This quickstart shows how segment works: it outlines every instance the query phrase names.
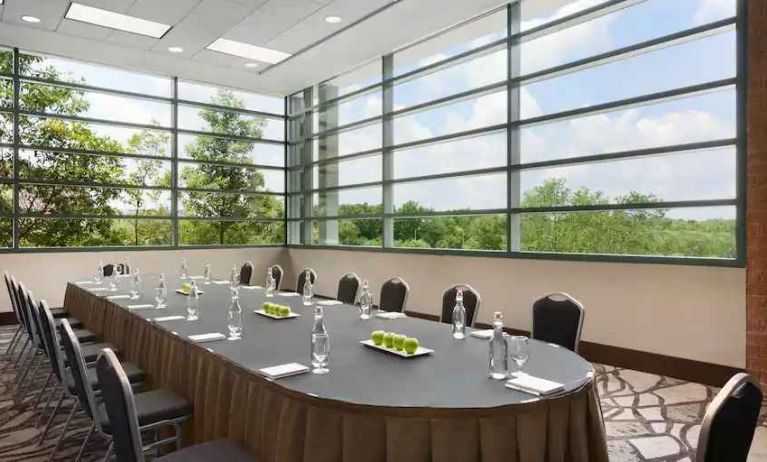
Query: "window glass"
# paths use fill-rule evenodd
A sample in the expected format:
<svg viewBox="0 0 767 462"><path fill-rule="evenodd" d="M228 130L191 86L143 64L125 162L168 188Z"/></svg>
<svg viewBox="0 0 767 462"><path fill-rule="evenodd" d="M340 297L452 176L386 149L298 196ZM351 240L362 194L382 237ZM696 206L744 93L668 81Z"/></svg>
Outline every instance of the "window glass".
<svg viewBox="0 0 767 462"><path fill-rule="evenodd" d="M397 183L393 185L393 203L396 212L412 214L435 211L449 211L495 209L505 208L507 204L506 191L506 173L471 176L464 176L434 180Z"/></svg>
<svg viewBox="0 0 767 462"><path fill-rule="evenodd" d="M249 219L266 218L279 218L283 216L284 210L284 201L283 197L271 195L197 192L186 191L179 193L179 215L186 217L204 217Z"/></svg>
<svg viewBox="0 0 767 462"><path fill-rule="evenodd" d="M314 220L312 223L312 244L317 245L332 245L351 246L380 247L382 240L382 231L383 221L379 218L374 218L368 219L359 219L321 220Z"/></svg>
<svg viewBox="0 0 767 462"><path fill-rule="evenodd" d="M183 188L198 189L215 189L235 191L268 192L284 192L284 171L274 169L260 169L242 166L233 166L213 164L193 163L184 162L179 165L179 186Z"/></svg>
<svg viewBox="0 0 767 462"><path fill-rule="evenodd" d="M178 125L180 129L241 137L246 137L258 139L284 140L284 121L276 118L252 115L241 112L179 105L178 110Z"/></svg>
<svg viewBox="0 0 767 462"><path fill-rule="evenodd" d="M359 157L337 162L325 163L313 166L312 170L313 178L313 184L315 188L323 188L341 186L345 186L362 183L381 181L382 163L380 154L371 156Z"/></svg>
<svg viewBox="0 0 767 462"><path fill-rule="evenodd" d="M285 240L285 231L284 222L280 221L226 221L204 220L188 220L180 219L179 224L180 245L192 246L229 245L252 245L283 244Z"/></svg>
<svg viewBox="0 0 767 462"><path fill-rule="evenodd" d="M313 216L317 217L330 216L353 216L379 214L383 211L382 198L382 187L366 187L364 188L352 188L328 191L316 192L312 194Z"/></svg>
<svg viewBox="0 0 767 462"><path fill-rule="evenodd" d="M92 219L21 217L19 221L19 243L22 248L68 247L145 246L167 246L171 244L171 220L155 219Z"/></svg>
<svg viewBox="0 0 767 462"><path fill-rule="evenodd" d="M13 150L10 148L0 147L0 178L13 178Z"/></svg>
<svg viewBox="0 0 767 462"><path fill-rule="evenodd" d="M343 96L381 82L382 63L380 59L376 59L360 66L353 70L327 81L323 82L318 86L318 90L315 94L315 99L314 104L319 103L321 94L327 90L322 99L324 101Z"/></svg>
<svg viewBox="0 0 767 462"><path fill-rule="evenodd" d="M281 144L232 139L221 136L208 136L179 133L178 138L178 148L179 158L186 159L221 161L237 163L273 166L284 166L284 148Z"/></svg>
<svg viewBox="0 0 767 462"><path fill-rule="evenodd" d="M408 248L486 250L506 250L506 215L472 215L463 216L411 217L394 219L394 231L395 247Z"/></svg>
<svg viewBox="0 0 767 462"><path fill-rule="evenodd" d="M382 143L382 126L380 122L337 132L314 139L312 148L313 160L336 157L380 148Z"/></svg>
<svg viewBox="0 0 767 462"><path fill-rule="evenodd" d="M0 107L9 108L13 107L13 82L11 78L0 77Z"/></svg>
<svg viewBox="0 0 767 462"><path fill-rule="evenodd" d="M358 96L350 97L339 102L320 106L320 109L313 114L314 120L313 126L316 133L380 115L382 110L382 97L380 87Z"/></svg>
<svg viewBox="0 0 767 462"><path fill-rule="evenodd" d="M222 88L204 84L185 81L178 81L178 95L179 99L223 106L231 107L276 114L284 115L284 99L280 97L261 94L226 88Z"/></svg>
<svg viewBox="0 0 767 462"><path fill-rule="evenodd" d="M113 216L170 216L170 191L133 189L87 187L56 185L22 184L19 188L19 206L24 213L49 215L81 215L92 216L96 215Z"/></svg>

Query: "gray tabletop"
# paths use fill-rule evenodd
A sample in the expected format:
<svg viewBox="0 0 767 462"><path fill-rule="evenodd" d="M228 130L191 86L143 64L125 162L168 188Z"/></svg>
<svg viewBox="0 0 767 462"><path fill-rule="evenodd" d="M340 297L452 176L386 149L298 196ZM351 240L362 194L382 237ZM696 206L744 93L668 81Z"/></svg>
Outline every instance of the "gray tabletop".
<svg viewBox="0 0 767 462"><path fill-rule="evenodd" d="M293 391L321 398L363 405L404 408L483 409L510 405L531 400L534 396L508 389L502 382L488 378L488 341L468 336L463 340L453 340L450 325L414 318L387 320L377 319L359 320L357 307L347 305L325 306L325 324L331 339L330 373L323 375L307 374L279 379L277 383ZM310 365L310 341L314 306L303 306L301 297L277 295L266 299L263 288L240 289L244 332L242 340L200 343L198 347L210 349L214 353L255 373L261 368L292 362ZM593 369L589 363L571 351L531 339L528 360L523 369L529 374L563 383L567 392L578 389L592 379ZM196 321L177 320L156 323L162 328L182 336L215 332L227 335L227 310L230 292L228 285L203 284L198 278L197 283L205 293L200 296L200 319ZM368 339L373 330L391 331L418 338L422 346L436 350L431 355L414 358L403 358L370 349L358 342ZM169 278L167 308L132 310L135 315L148 319L173 315L186 315L186 296L174 292L183 285L180 279ZM265 301L287 305L302 316L293 319L273 320L253 313ZM157 276L143 275L142 294L138 300L114 299L114 303L123 307L128 305L153 303ZM130 279L118 278L120 288L115 293L93 292L100 296L128 293ZM95 286L77 284L90 291Z"/></svg>

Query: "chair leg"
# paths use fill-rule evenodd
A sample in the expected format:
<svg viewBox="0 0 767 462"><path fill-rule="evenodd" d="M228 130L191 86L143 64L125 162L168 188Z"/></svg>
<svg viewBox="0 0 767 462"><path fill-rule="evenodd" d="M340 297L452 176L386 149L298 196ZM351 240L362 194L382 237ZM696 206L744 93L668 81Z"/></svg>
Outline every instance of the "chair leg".
<svg viewBox="0 0 767 462"><path fill-rule="evenodd" d="M38 440L37 445L41 446L50 429L59 409L64 400L66 395L66 391L62 390L60 397L51 414L47 422L45 427Z"/></svg>
<svg viewBox="0 0 767 462"><path fill-rule="evenodd" d="M79 404L76 399L69 414L61 434L56 443L47 460L49 462L53 461L53 458L60 448L66 436L69 426L74 415L78 408Z"/></svg>
<svg viewBox="0 0 767 462"><path fill-rule="evenodd" d="M38 393L35 399L34 403L32 407L33 411L37 410L37 408L45 392L48 388L50 382L53 375L53 371L51 370L48 375L45 381L43 386Z"/></svg>
<svg viewBox="0 0 767 462"><path fill-rule="evenodd" d="M104 462L108 462L112 454L114 444L113 441L110 441L107 452L104 459Z"/></svg>
<svg viewBox="0 0 767 462"><path fill-rule="evenodd" d="M16 330L14 334L14 335L6 348L5 355L10 355L13 349L15 343L19 337L21 333L21 326L19 326Z"/></svg>
<svg viewBox="0 0 767 462"><path fill-rule="evenodd" d="M53 399L56 394L58 388L58 384L54 384L53 388L52 388L44 405L42 408L37 420L36 419L35 427L39 427L42 423Z"/></svg>
<svg viewBox="0 0 767 462"><path fill-rule="evenodd" d="M34 379L34 376L37 370L39 361L36 353L29 365L25 370L23 374L21 379L17 385L15 396L16 400L22 401L26 390L26 388L29 384L25 385L26 378L30 376L30 383L32 383ZM30 371L32 372L30 375Z"/></svg>
<svg viewBox="0 0 767 462"><path fill-rule="evenodd" d="M13 363L12 367L18 369L21 359L25 357L26 355L27 348L30 344L30 339L28 335L21 349L13 362Z"/></svg>
<svg viewBox="0 0 767 462"><path fill-rule="evenodd" d="M75 462L80 462L82 456L84 452L86 446L91 436L95 429L95 422L93 422L88 432L85 437L80 449L76 457Z"/></svg>

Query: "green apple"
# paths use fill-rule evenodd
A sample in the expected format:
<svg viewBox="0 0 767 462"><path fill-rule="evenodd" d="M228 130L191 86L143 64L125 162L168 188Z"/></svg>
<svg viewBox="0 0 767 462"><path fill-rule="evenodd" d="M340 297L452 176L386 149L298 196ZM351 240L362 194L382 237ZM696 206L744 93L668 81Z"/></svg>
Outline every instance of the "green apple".
<svg viewBox="0 0 767 462"><path fill-rule="evenodd" d="M269 313L270 311L269 303L268 302L264 302L262 305L262 311Z"/></svg>
<svg viewBox="0 0 767 462"><path fill-rule="evenodd" d="M191 291L191 284L189 283L184 283L182 287L182 291L186 293L190 293Z"/></svg>
<svg viewBox="0 0 767 462"><path fill-rule="evenodd" d="M394 335L397 335L395 333L387 332L383 334L383 342L384 346L388 348L392 348L393 346L393 339Z"/></svg>
<svg viewBox="0 0 767 462"><path fill-rule="evenodd" d="M393 346L396 350L401 351L403 348L404 341L406 337L405 336L400 334L396 334L393 338Z"/></svg>
<svg viewBox="0 0 767 462"><path fill-rule="evenodd" d="M380 346L383 342L383 340L385 333L384 331L376 330L371 333L371 339L375 345Z"/></svg>
<svg viewBox="0 0 767 462"><path fill-rule="evenodd" d="M407 354L414 354L417 350L419 346L419 342L418 339L414 338L406 338L403 343L404 343L404 350L405 350Z"/></svg>
<svg viewBox="0 0 767 462"><path fill-rule="evenodd" d="M279 309L279 315L283 317L286 317L290 315L291 314L291 310L290 307L286 306L281 306Z"/></svg>

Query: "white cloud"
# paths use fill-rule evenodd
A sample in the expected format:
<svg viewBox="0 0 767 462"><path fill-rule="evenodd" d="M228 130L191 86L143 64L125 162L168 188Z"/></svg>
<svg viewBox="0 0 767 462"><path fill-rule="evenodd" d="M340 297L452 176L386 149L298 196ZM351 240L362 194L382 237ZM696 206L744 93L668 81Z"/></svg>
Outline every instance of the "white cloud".
<svg viewBox="0 0 767 462"><path fill-rule="evenodd" d="M702 1L698 9L693 16L693 23L696 25L702 25L717 20L729 17L734 15L736 10L735 0L702 0Z"/></svg>

